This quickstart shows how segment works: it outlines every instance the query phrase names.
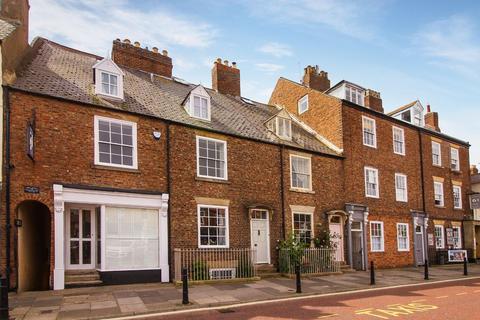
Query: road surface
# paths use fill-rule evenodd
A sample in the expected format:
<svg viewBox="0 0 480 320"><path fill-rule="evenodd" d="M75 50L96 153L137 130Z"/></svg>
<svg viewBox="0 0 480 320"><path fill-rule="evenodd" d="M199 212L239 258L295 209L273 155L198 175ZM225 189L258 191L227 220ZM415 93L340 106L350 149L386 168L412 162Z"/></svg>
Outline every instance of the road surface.
<svg viewBox="0 0 480 320"><path fill-rule="evenodd" d="M480 279L466 279L452 282L423 285L362 292L357 292L295 300L291 300L257 304L218 310L211 310L156 317L152 319L223 319L227 320L240 319L268 320L273 319L326 319L330 320L351 319L377 320L382 319L433 319L437 320L446 319L451 320L480 319Z"/></svg>

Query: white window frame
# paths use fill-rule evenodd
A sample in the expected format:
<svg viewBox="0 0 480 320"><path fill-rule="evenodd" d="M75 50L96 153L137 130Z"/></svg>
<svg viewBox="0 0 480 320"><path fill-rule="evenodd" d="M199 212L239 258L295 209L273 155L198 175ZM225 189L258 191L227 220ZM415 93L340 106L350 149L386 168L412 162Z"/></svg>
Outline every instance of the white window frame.
<svg viewBox="0 0 480 320"><path fill-rule="evenodd" d="M94 64L93 68L94 72L94 80L95 84L94 86L95 94L97 95L123 100L124 96L123 79L124 75L123 71L109 58L104 59ZM117 77L117 95L111 95L113 94L103 92L102 79L102 73L109 74L109 82L111 74L112 75Z"/></svg>
<svg viewBox="0 0 480 320"><path fill-rule="evenodd" d="M291 119L286 118L282 117L276 117L275 120L275 127L277 136L278 136L283 139L288 140L292 140L292 123ZM280 125L280 121L283 121L284 123L284 134L280 134L280 130L279 129ZM288 130L285 129L289 128L288 129Z"/></svg>
<svg viewBox="0 0 480 320"><path fill-rule="evenodd" d="M354 86L349 85L345 83L345 99L351 102L361 106L364 106L364 91ZM353 101L353 95L355 94L356 99L355 100L357 101Z"/></svg>
<svg viewBox="0 0 480 320"><path fill-rule="evenodd" d="M295 233L294 218L295 214L304 215L309 215L310 217L310 222L311 228L310 233L311 231L310 244L314 243L313 242L315 237L314 232L314 216L312 212L304 212L300 211L296 210L298 211L292 211L292 232L295 237L296 237Z"/></svg>
<svg viewBox="0 0 480 320"><path fill-rule="evenodd" d="M307 157L295 154L290 154L290 184L291 188L295 190L306 191L312 191L312 162L310 157ZM309 164L309 174L308 172L309 178L309 184L307 188L294 187L293 182L293 159L295 158L299 158L308 160Z"/></svg>
<svg viewBox="0 0 480 320"><path fill-rule="evenodd" d="M197 235L198 241L198 248L229 248L229 206L211 205L197 204L197 229L198 237ZM201 208L205 208L224 209L225 211L225 245L202 245L201 242L201 227L200 210Z"/></svg>
<svg viewBox="0 0 480 320"><path fill-rule="evenodd" d="M443 183L438 181L434 181L434 205L438 207L444 207L445 203L444 194ZM440 186L441 194L441 204L437 204L435 203L436 199L436 195L437 195L435 188L435 186Z"/></svg>
<svg viewBox="0 0 480 320"><path fill-rule="evenodd" d="M452 188L453 198L453 203L454 209L461 209L463 208L462 203L462 193L461 186L455 185L454 184ZM459 205L457 206L455 202L455 191L458 190L458 192L459 198L458 196L459 201Z"/></svg>
<svg viewBox="0 0 480 320"><path fill-rule="evenodd" d="M309 105L308 94L298 100L298 114L302 114L307 111L308 111L309 107ZM303 111L302 109L302 105L304 105L305 103L305 107Z"/></svg>
<svg viewBox="0 0 480 320"><path fill-rule="evenodd" d="M454 249L461 249L462 247L462 238L461 227L459 226L452 226L452 230L453 246ZM453 236L454 234L454 230L457 230L458 234L458 240L459 241L455 242L455 237ZM457 243L458 245L455 244Z"/></svg>
<svg viewBox="0 0 480 320"><path fill-rule="evenodd" d="M191 94L189 103L190 107L190 115L193 119L194 118L207 121L211 121L211 106L210 97L204 95L192 93ZM198 116L195 115L195 98L203 99L207 100L207 117L205 118Z"/></svg>
<svg viewBox="0 0 480 320"><path fill-rule="evenodd" d="M459 150L458 148L451 147L450 150L450 166L452 170L456 171L460 171ZM453 161L455 160L456 162Z"/></svg>
<svg viewBox="0 0 480 320"><path fill-rule="evenodd" d="M442 165L441 144L435 141L432 141L432 164L435 166L440 166ZM438 147L438 162L435 161L435 156L436 154L434 152L434 146Z"/></svg>
<svg viewBox="0 0 480 320"><path fill-rule="evenodd" d="M395 173L395 187L396 201L401 202L408 202L408 180L406 175L404 174L399 173ZM398 179L402 178L404 179L405 187L405 197L403 198L399 198L399 190L397 184L397 177Z"/></svg>
<svg viewBox="0 0 480 320"><path fill-rule="evenodd" d="M445 249L445 235L444 226L442 225L435 225L434 228L435 244L435 248L438 249ZM440 229L441 229L441 237L437 237L437 230ZM442 240L441 241L441 245L438 245L438 239Z"/></svg>
<svg viewBox="0 0 480 320"><path fill-rule="evenodd" d="M409 224L407 223L397 223L397 250L400 252L406 252L410 251L410 245L409 240L410 242L409 231ZM406 235L406 243L407 247L405 248L401 248L400 245L400 227L405 227Z"/></svg>
<svg viewBox="0 0 480 320"><path fill-rule="evenodd" d="M379 184L379 176L378 169L371 167L366 166L365 168L364 166L364 177L365 191L365 195L366 197L375 198L379 198L380 185ZM368 181L367 179L368 175L368 171L372 171L375 173L376 183L377 188L376 189L376 194L374 195L369 195L368 192Z"/></svg>
<svg viewBox="0 0 480 320"><path fill-rule="evenodd" d="M362 116L362 135L363 145L374 148L377 148L377 140L376 127L376 123L375 119L370 118L365 116ZM370 144L366 143L365 134L365 125L366 121L371 121L373 125L373 144Z"/></svg>
<svg viewBox="0 0 480 320"><path fill-rule="evenodd" d="M197 134L196 139L196 149L197 173L197 177L202 178L212 179L219 180L224 180L224 181L228 180L228 162L227 145L227 141L203 136L198 136ZM225 174L224 177L218 177L206 175L201 175L200 172L200 162L199 143L200 139L204 139L204 140L223 143L224 148L225 162L224 160L225 166L224 170Z"/></svg>
<svg viewBox="0 0 480 320"><path fill-rule="evenodd" d="M137 124L134 122L122 120L100 116L95 115L94 118L94 164L97 165L113 167L132 169L138 169L138 165L137 152L138 148L137 143ZM112 122L120 124L130 125L132 128L132 148L133 146L132 155L132 164L130 167L129 165L117 164L100 162L99 149L99 122L101 121Z"/></svg>
<svg viewBox="0 0 480 320"><path fill-rule="evenodd" d="M405 156L406 145L405 147L405 139L404 130L405 129L394 126L392 128L393 150L393 152L396 154ZM397 130L400 134L402 146L402 150L398 151L396 150L396 146L395 142L397 141L395 138L395 134Z"/></svg>
<svg viewBox="0 0 480 320"><path fill-rule="evenodd" d="M384 223L381 221L370 221L370 245L371 252L384 252L385 250L385 245L384 241L385 237L384 230ZM373 246L373 242L372 225L374 224L378 224L380 225L381 235L380 239L381 241L381 248L379 249L374 249Z"/></svg>

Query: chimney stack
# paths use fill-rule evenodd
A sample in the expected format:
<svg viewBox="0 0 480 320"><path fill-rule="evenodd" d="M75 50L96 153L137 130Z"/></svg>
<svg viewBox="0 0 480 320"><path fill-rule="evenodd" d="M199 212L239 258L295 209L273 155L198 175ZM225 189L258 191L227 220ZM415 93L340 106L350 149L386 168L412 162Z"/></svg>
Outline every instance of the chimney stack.
<svg viewBox="0 0 480 320"><path fill-rule="evenodd" d="M173 67L172 60L168 55L167 51L163 50L161 54L155 46L151 51L146 48L141 48L140 43L136 40L132 46L130 39L125 39L123 42L118 39L113 41L112 56L112 60L116 63L120 65L167 77L172 77L172 71Z"/></svg>
<svg viewBox="0 0 480 320"><path fill-rule="evenodd" d="M224 60L222 64L222 59L218 58L214 63L211 74L212 74L212 88L220 93L227 94L234 96L241 96L240 79L240 71L237 67L236 62L232 62L230 67L228 60Z"/></svg>
<svg viewBox="0 0 480 320"><path fill-rule="evenodd" d="M427 105L427 112L424 117L425 127L432 130L439 132L441 131L439 127L439 123L438 114L437 112L431 112L431 108L430 105Z"/></svg>
<svg viewBox="0 0 480 320"><path fill-rule="evenodd" d="M471 165L470 168L470 174L473 175L477 175L479 172L478 167L477 169L476 165Z"/></svg>
<svg viewBox="0 0 480 320"><path fill-rule="evenodd" d="M379 92L369 89L367 89L365 93L364 105L369 108L376 111L383 113L384 113L383 105L382 104L382 100Z"/></svg>
<svg viewBox="0 0 480 320"><path fill-rule="evenodd" d="M330 88L330 81L328 78L328 73L324 71L319 70L318 64L314 67L308 65L304 70L304 75L302 80L302 84L312 89L324 92Z"/></svg>

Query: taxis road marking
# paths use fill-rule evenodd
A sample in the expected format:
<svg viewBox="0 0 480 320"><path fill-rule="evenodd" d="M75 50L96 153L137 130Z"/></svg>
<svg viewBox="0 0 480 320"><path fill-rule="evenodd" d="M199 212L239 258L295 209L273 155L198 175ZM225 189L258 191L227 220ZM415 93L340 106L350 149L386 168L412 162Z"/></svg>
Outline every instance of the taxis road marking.
<svg viewBox="0 0 480 320"><path fill-rule="evenodd" d="M407 316L419 312L426 312L426 311L438 309L438 306L430 304L425 304L417 302L413 302L406 304L392 304L387 306L387 308L383 309L378 308L374 309L374 308L363 309L355 311L355 315L365 315L373 317L379 319L390 319L390 316L395 317L403 316Z"/></svg>

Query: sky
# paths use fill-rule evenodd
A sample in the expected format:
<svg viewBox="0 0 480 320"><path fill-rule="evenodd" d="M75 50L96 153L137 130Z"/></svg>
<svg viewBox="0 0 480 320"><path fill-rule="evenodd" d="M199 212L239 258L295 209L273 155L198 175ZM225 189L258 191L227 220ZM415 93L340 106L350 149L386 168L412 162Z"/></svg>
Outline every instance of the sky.
<svg viewBox="0 0 480 320"><path fill-rule="evenodd" d="M41 36L71 47L103 56L109 56L113 39L117 38L140 42L143 47L167 49L174 62L173 76L211 87L211 68L216 58L236 62L241 72L241 95L262 102L267 102L277 80L281 76L297 81L301 79L305 65L316 65L328 72L332 85L344 79L380 92L386 112L417 99L439 113L439 121L442 132L470 142L470 163L480 165L480 1L466 1L350 0L274 0L252 1L185 0L179 1L75 0L30 0L30 38Z"/></svg>

